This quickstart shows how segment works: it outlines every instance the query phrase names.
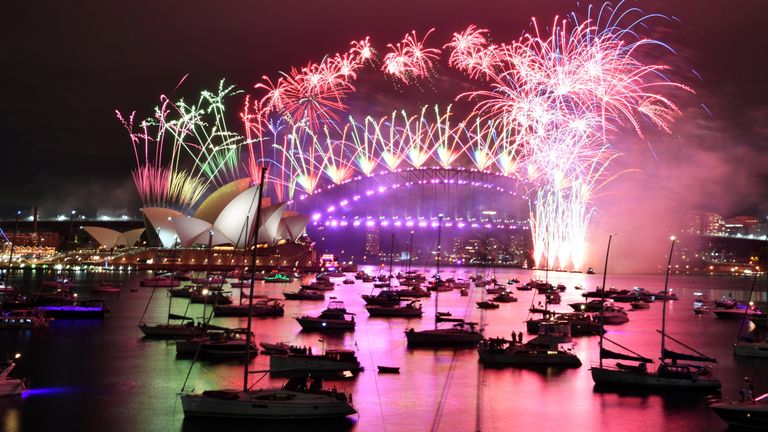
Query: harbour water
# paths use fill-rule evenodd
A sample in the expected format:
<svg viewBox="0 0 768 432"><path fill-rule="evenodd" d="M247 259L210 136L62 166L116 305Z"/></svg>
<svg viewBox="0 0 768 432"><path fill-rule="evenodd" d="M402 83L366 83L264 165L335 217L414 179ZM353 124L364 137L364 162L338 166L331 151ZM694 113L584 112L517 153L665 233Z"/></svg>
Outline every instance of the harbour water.
<svg viewBox="0 0 768 432"><path fill-rule="evenodd" d="M13 375L32 379L32 389L21 398L0 400L0 424L4 431L72 430L83 431L337 430L370 431L578 431L725 431L728 427L708 409L706 397L698 394L596 391L588 367L598 360L598 337L574 337L574 350L584 365L576 369L483 369L475 350L407 349L403 332L409 328L426 329L434 326L435 295L423 301L424 315L421 319L369 318L360 295L372 292L371 284L339 285L326 295L326 301L285 301L285 317L254 320L255 341L280 342L312 347L314 352L339 347L354 349L366 370L352 381L332 381L327 384L352 393L359 414L337 422L282 423L184 418L178 395L192 360L176 358L174 341L143 340L137 324L153 289L137 286L149 273L77 273L77 293L88 298L90 287L104 280L124 282L121 294L99 294L111 309L106 319L55 320L47 331L0 332L0 359L18 351L23 354ZM739 300L746 300L753 278L741 277L671 275L670 286L681 299L669 302L667 331L676 338L719 360L712 370L723 381L722 396L736 399L745 375L754 379L758 393L768 392L768 375L765 360L733 357L732 346L741 322L692 313L695 291L714 299L730 293ZM513 331L523 331L534 292L514 292L520 301L501 305L499 309L481 312L474 303L482 299L483 289L473 288L467 298L455 291L439 294L440 310L482 324L486 337L507 336ZM631 311L628 324L607 327L609 337L649 357L658 358L662 302L656 301L649 310ZM322 311L331 295L345 302L347 309L356 314L357 330L334 336L302 332L293 317ZM237 362L214 363L197 362L191 372L186 389L239 388L242 384L242 365ZM568 286L556 310L570 311L568 304L583 300L576 284L590 290L601 284L601 275L549 272L548 281ZM664 275L609 275L607 285L619 288L643 287L653 292L663 289ZM158 288L144 321L164 322L168 308L165 289ZM503 283L514 276L524 282L545 275L530 270L506 269L489 273ZM282 298L281 292L297 288L298 282L281 284L257 283L256 293ZM18 283L26 290L40 285L42 273L26 272ZM285 380L253 375L256 388L282 384ZM214 324L244 327L246 318L214 318ZM443 276L465 278L479 269L459 269L443 271ZM377 374L376 365L400 366L400 374ZM259 354L253 361L252 369L268 369L268 356ZM207 305L192 305L186 315L201 317ZM187 301L176 298L172 311L183 314ZM766 302L765 281L757 286L757 301Z"/></svg>

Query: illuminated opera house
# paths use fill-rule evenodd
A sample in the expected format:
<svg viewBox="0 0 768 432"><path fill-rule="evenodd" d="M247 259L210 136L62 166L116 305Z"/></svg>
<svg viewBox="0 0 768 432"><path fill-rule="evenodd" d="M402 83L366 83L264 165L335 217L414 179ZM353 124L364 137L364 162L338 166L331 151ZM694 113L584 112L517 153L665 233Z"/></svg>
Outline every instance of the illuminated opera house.
<svg viewBox="0 0 768 432"><path fill-rule="evenodd" d="M97 241L101 248L117 250L111 259L114 265L135 265L148 268L160 266L178 265L191 268L249 266L251 258L253 237L256 234L257 252L257 266L268 267L303 267L312 266L316 260L306 232L309 217L286 209L288 203L282 202L273 204L270 198L261 198L260 224L256 227L256 204L259 186L250 184L249 179L242 179L227 184L215 191L190 215L166 207L145 207L141 209L146 228L121 232L102 227L86 226L82 228Z"/></svg>

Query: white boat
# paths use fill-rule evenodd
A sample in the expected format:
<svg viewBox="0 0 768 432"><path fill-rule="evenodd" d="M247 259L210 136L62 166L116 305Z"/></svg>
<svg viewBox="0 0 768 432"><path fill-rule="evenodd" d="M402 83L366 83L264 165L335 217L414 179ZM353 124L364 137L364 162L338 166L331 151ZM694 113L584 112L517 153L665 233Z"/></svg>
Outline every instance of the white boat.
<svg viewBox="0 0 768 432"><path fill-rule="evenodd" d="M355 330L355 325L354 314L346 311L343 302L339 301L331 301L326 309L319 315L315 317L311 316L307 316L297 317L296 320L304 330L323 331L338 331Z"/></svg>
<svg viewBox="0 0 768 432"><path fill-rule="evenodd" d="M665 330L667 301L664 301L662 309L661 349L660 363L655 371L649 370L648 365L652 360L637 353L628 348L608 339L601 335L599 364L594 366L590 369L593 380L597 386L609 386L619 388L646 388L715 391L721 387L720 381L713 376L709 367L696 364L680 362L703 362L716 363L716 360L699 352L666 334ZM679 353L666 349L666 342L668 338L693 352L694 354ZM664 293L668 292L668 281L675 241L673 236L669 254ZM604 347L605 340L630 353L626 354L609 350ZM617 362L611 366L603 362L608 359L631 361L635 364L625 364ZM607 272L608 252L606 258L604 276ZM610 237L607 250L610 251Z"/></svg>
<svg viewBox="0 0 768 432"><path fill-rule="evenodd" d="M0 397L21 395L22 392L27 389L28 385L27 380L15 378L10 378L9 375L16 365L13 361L8 361L3 367L2 372L0 372Z"/></svg>
<svg viewBox="0 0 768 432"><path fill-rule="evenodd" d="M282 388L272 388L256 390L249 390L249 359L247 355L243 362L243 386L241 390L215 390L198 393L185 392L183 385L180 396L185 416L288 420L290 419L341 418L357 412L352 405L351 396L341 392L323 390L321 380L317 377L307 386L307 376L291 378ZM266 168L262 168L259 182L262 186L258 191L257 203L261 202L266 176ZM251 344L251 320L249 317L246 332L246 343L249 348ZM260 226L261 206L256 206L256 226ZM255 267L256 257L256 248L254 244L251 266ZM254 299L249 295L249 303Z"/></svg>
<svg viewBox="0 0 768 432"><path fill-rule="evenodd" d="M319 372L328 373L339 372L337 373L349 372L352 376L356 375L363 369L353 350L344 349L331 349L322 354L313 354L310 352L303 354L292 353L273 355L270 356L270 373L277 375L299 372Z"/></svg>
<svg viewBox="0 0 768 432"><path fill-rule="evenodd" d="M599 317L600 320L606 325L616 325L623 324L629 321L628 315L625 309L620 306L612 304L606 303L603 308L603 311L599 315L595 313L595 317Z"/></svg>
<svg viewBox="0 0 768 432"><path fill-rule="evenodd" d="M755 308L753 305L749 307L719 308L714 308L710 310L719 318L722 319L742 319L744 318L751 319L751 317L763 314L760 310Z"/></svg>
<svg viewBox="0 0 768 432"><path fill-rule="evenodd" d="M768 394L764 394L752 401L720 401L710 404L710 408L724 421L733 428L753 430L768 430Z"/></svg>

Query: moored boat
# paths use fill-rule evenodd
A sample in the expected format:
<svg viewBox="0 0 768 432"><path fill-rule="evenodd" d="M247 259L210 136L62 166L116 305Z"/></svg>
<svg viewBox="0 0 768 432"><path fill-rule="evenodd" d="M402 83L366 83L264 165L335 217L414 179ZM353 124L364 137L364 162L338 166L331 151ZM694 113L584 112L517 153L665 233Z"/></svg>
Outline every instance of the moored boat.
<svg viewBox="0 0 768 432"><path fill-rule="evenodd" d="M768 394L764 394L752 400L734 401L716 401L709 406L723 421L733 428L753 430L768 430Z"/></svg>
<svg viewBox="0 0 768 432"><path fill-rule="evenodd" d="M301 326L303 330L322 331L340 331L355 330L355 325L354 314L346 311L343 302L339 301L331 301L326 309L317 316L308 316L297 317L296 320Z"/></svg>

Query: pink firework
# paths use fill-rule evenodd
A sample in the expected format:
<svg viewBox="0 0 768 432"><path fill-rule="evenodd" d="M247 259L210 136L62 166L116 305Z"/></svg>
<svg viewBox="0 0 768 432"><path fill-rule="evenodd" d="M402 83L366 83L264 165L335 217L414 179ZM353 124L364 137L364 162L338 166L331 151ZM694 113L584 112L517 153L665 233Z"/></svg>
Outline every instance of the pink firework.
<svg viewBox="0 0 768 432"><path fill-rule="evenodd" d="M386 45L392 50L384 57L384 62L382 69L386 74L390 75L407 84L416 79L420 79L428 77L434 68L435 61L439 58L440 50L435 48L426 48L424 45L428 36L435 29L430 29L426 34L423 39L419 40L415 31L406 35L402 41L394 45L390 44Z"/></svg>

